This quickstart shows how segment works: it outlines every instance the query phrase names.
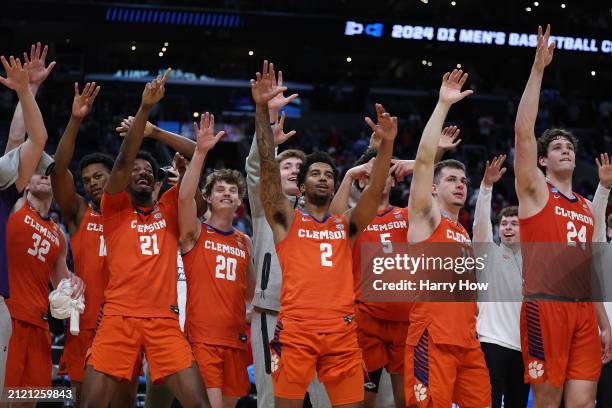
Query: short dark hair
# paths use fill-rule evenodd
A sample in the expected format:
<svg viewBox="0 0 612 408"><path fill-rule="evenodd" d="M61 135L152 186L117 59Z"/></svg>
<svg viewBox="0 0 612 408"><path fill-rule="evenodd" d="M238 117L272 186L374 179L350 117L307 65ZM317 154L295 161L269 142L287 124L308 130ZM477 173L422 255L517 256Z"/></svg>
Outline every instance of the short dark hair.
<svg viewBox="0 0 612 408"><path fill-rule="evenodd" d="M296 158L302 161L302 163L305 159L305 154L303 151L295 149L289 149L283 151L277 155L275 159L278 164L279 164L283 161L290 158Z"/></svg>
<svg viewBox="0 0 612 408"><path fill-rule="evenodd" d="M499 213L498 218L498 222L501 222L502 218L505 217L511 217L518 216L518 206L507 206L509 207L504 207Z"/></svg>
<svg viewBox="0 0 612 408"><path fill-rule="evenodd" d="M79 163L79 169L82 174L84 168L90 165L95 164L100 164L104 166L108 171L110 173L112 169L114 164L114 160L110 155L103 153L96 152L83 156Z"/></svg>
<svg viewBox="0 0 612 408"><path fill-rule="evenodd" d="M368 162L373 158L375 158L378 152L376 148L370 147L353 163L353 167L355 167L359 166Z"/></svg>
<svg viewBox="0 0 612 408"><path fill-rule="evenodd" d="M159 177L159 165L155 158L153 157L151 153L150 153L146 151L142 150L137 153L136 158L137 159L141 159L147 161L151 165L156 182L157 181Z"/></svg>
<svg viewBox="0 0 612 408"><path fill-rule="evenodd" d="M226 182L227 184L236 185L238 188L238 193L240 198L242 199L246 193L246 184L245 180L243 176L239 171L231 169L219 169L212 172L206 179L206 183L204 189L204 197L210 197L213 188L215 183L222 181Z"/></svg>
<svg viewBox="0 0 612 408"><path fill-rule="evenodd" d="M564 129L556 128L545 130L542 134L537 140L537 145L538 159L541 157L547 157L548 152L548 148L551 142L558 139L565 139L569 141L573 146L576 152L578 145L578 138L569 131Z"/></svg>
<svg viewBox="0 0 612 408"><path fill-rule="evenodd" d="M442 169L449 168L461 170L465 173L467 173L465 165L461 162L457 160L453 159L448 159L439 162L435 164L434 169L434 176L433 181L437 184L441 175Z"/></svg>
<svg viewBox="0 0 612 408"><path fill-rule="evenodd" d="M336 183L338 172L335 163L333 159L328 153L324 152L317 151L310 154L306 156L300 168L297 178L297 185L299 189L305 181L307 173L311 165L315 163L325 163L331 166L333 172L334 186Z"/></svg>

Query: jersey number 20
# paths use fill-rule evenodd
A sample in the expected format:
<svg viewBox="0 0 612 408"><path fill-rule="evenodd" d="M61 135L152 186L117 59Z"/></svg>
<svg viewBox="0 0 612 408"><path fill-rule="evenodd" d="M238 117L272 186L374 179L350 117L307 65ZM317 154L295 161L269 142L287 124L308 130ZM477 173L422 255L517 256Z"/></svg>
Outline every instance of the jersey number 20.
<svg viewBox="0 0 612 408"><path fill-rule="evenodd" d="M237 260L234 258L226 257L222 255L217 255L216 260L216 264L215 277L221 279L225 279L231 281L236 281L236 272Z"/></svg>

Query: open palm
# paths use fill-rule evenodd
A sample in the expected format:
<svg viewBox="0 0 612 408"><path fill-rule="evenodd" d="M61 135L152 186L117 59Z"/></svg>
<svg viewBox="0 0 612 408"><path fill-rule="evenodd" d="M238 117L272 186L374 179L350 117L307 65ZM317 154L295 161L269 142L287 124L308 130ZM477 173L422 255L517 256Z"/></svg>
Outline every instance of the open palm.
<svg viewBox="0 0 612 408"><path fill-rule="evenodd" d="M543 71L545 67L549 65L552 61L555 47L555 43L548 44L550 36L550 25L547 25L546 31L542 34L542 27L538 25L538 42L535 59L534 61L534 65L538 70Z"/></svg>
<svg viewBox="0 0 612 408"><path fill-rule="evenodd" d="M451 73L445 72L439 94L439 101L448 104L453 104L474 93L472 90L466 90L462 92L461 89L467 80L468 74L456 69Z"/></svg>
<svg viewBox="0 0 612 408"><path fill-rule="evenodd" d="M226 132L221 131L214 135L214 115L212 115L208 112L201 115L201 119L199 128L196 122L194 122L194 128L196 136L196 147L199 151L204 152L210 151L223 136Z"/></svg>
<svg viewBox="0 0 612 408"><path fill-rule="evenodd" d="M72 107L72 116L82 119L90 112L94 101L100 90L100 86L96 87L96 83L95 82L91 83L87 83L84 88L82 93L79 93L78 83L74 83L74 88L75 94Z"/></svg>
<svg viewBox="0 0 612 408"><path fill-rule="evenodd" d="M600 182L604 187L608 188L612 188L612 164L609 155L606 153L600 155L598 159L596 157L596 162L598 169L598 173Z"/></svg>
<svg viewBox="0 0 612 408"><path fill-rule="evenodd" d="M253 99L257 105L261 105L266 104L278 95L285 91L286 87L277 84L273 63L269 63L265 59L263 67L262 73L256 72L256 79L252 79L251 82L252 95Z"/></svg>

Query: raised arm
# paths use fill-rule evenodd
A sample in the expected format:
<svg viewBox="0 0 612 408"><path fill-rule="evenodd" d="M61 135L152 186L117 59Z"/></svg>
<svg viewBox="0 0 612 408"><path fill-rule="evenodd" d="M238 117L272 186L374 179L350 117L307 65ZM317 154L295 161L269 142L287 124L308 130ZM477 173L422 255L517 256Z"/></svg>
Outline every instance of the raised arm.
<svg viewBox="0 0 612 408"><path fill-rule="evenodd" d="M1 55L0 60L7 74L7 78L0 77L0 83L16 91L22 106L23 113L26 130L29 136L28 140L21 146L18 175L15 185L18 191L23 191L26 185L29 181L35 170L42 154L47 140L47 133L40 110L28 86L28 74L21 64L20 60L11 56L8 62L5 57Z"/></svg>
<svg viewBox="0 0 612 408"><path fill-rule="evenodd" d="M381 138L377 154L372 165L372 173L370 183L363 192L355 207L351 212L349 216L350 225L349 232L352 244L372 220L376 214L380 200L389 172L394 141L397 134L397 117L392 117L389 113L385 112L382 105L376 103L377 122L375 125L369 117L365 118L366 122L374 132L380 139Z"/></svg>
<svg viewBox="0 0 612 408"><path fill-rule="evenodd" d="M537 146L534 129L537 117L542 80L545 68L551 63L555 46L554 42L548 45L550 34L550 25L548 25L544 34L542 34L542 27L538 26L538 43L535 58L528 81L519 104L515 124L515 151L514 168L516 179L516 191L520 201L529 201L535 207L526 213L519 214L522 218L533 214L545 205L548 194L546 187L545 177L538 168L538 157ZM521 211L526 211L524 204Z"/></svg>
<svg viewBox="0 0 612 408"><path fill-rule="evenodd" d="M189 252L195 244L201 232L201 224L198 219L196 201L194 197L198 191L199 182L206 156L211 149L216 145L225 132L221 131L214 135L214 115L206 114L201 115L200 128L194 121L194 128L197 140L195 152L180 183L178 208L181 249L183 253Z"/></svg>
<svg viewBox="0 0 612 408"><path fill-rule="evenodd" d="M597 189L593 198L594 230L593 242L606 242L606 210L610 193L612 186L612 164L610 160L609 155L606 153L595 159L598 168L599 182Z"/></svg>
<svg viewBox="0 0 612 408"><path fill-rule="evenodd" d="M257 72L255 80L251 80L252 95L256 105L256 136L261 168L261 183L260 196L265 215L274 235L275 242L281 241L285 236L293 220L294 214L290 202L284 194L282 189L279 165L275 159L275 148L274 137L270 122L268 102L273 98L287 89L276 84L275 74L273 64L269 64L265 60L262 73Z"/></svg>
<svg viewBox="0 0 612 408"><path fill-rule="evenodd" d="M35 97L40 86L48 76L56 63L52 62L45 68L45 62L49 46L45 45L41 52L41 44L39 41L36 45L32 44L31 47L30 56L24 51L24 62L23 67L28 72L29 80L29 87L32 94ZM21 145L25 141L26 130L21 103L18 103L15 110L10 126L8 142L5 149L5 153Z"/></svg>
<svg viewBox="0 0 612 408"><path fill-rule="evenodd" d="M372 173L374 160L373 158L366 163L353 167L347 171L337 191L332 200L329 211L332 214L342 214L349 210L349 199L351 188L354 181L369 177Z"/></svg>
<svg viewBox="0 0 612 408"><path fill-rule="evenodd" d="M493 158L492 162L486 161L485 173L480 187L475 210L473 229L473 242L484 243L493 242L493 238L491 216L491 202L493 185L500 180L507 169L502 167L506 157L504 154Z"/></svg>
<svg viewBox="0 0 612 408"><path fill-rule="evenodd" d="M91 110L94 101L99 92L100 87L94 82L86 84L82 93L79 92L78 82L74 84L74 96L70 120L61 138L54 156L55 160L55 165L52 174L51 180L55 199L59 204L62 217L67 224L70 233L73 234L77 231L84 212L87 207L87 203L85 199L76 193L73 177L69 169L69 165L73 157L76 139L81 122Z"/></svg>
<svg viewBox="0 0 612 408"><path fill-rule="evenodd" d="M439 224L440 214L435 207L432 195L432 189L436 152L442 132L442 126L450 108L453 104L472 94L472 90L460 91L468 78L468 74L456 69L451 73L446 73L443 77L437 104L423 131L417 152L411 184L409 203L409 214L411 226L415 222L425 226L432 231Z"/></svg>
<svg viewBox="0 0 612 408"><path fill-rule="evenodd" d="M116 194L126 189L128 185L133 166L134 161L141 146L144 135L144 131L148 116L154 105L162 99L165 91L164 85L169 75L171 70L167 69L163 77L159 77L147 84L143 93L140 107L129 130L122 143L106 186L105 191L110 194Z"/></svg>

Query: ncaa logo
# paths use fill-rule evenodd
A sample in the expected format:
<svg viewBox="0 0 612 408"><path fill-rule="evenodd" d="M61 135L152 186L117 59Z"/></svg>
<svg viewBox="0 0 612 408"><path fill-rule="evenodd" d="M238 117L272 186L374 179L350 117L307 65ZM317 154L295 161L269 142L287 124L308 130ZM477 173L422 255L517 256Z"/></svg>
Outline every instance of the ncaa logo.
<svg viewBox="0 0 612 408"><path fill-rule="evenodd" d="M337 229L341 229L340 230L344 228L345 227L341 224L338 224L336 225Z"/></svg>
<svg viewBox="0 0 612 408"><path fill-rule="evenodd" d="M155 213L154 218L155 219L160 219L162 217L161 213Z"/></svg>

